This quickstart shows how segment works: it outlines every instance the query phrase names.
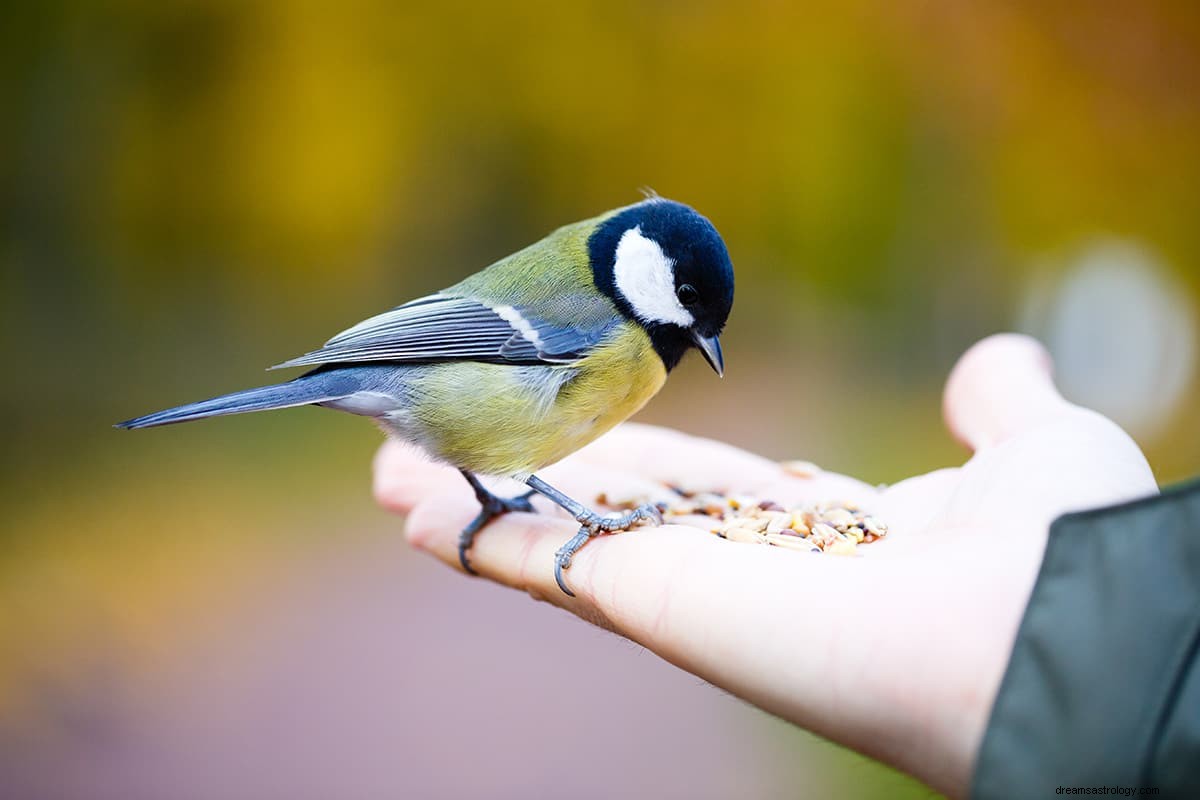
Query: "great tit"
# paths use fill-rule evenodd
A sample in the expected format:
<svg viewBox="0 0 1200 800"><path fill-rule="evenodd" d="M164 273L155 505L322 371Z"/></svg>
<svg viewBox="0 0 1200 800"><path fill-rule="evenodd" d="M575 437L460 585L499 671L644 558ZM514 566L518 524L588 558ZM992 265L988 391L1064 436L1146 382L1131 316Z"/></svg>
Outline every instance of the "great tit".
<svg viewBox="0 0 1200 800"><path fill-rule="evenodd" d="M618 516L601 516L541 480L533 473L584 446L643 407L690 348L696 347L719 376L724 372L719 336L730 312L735 288L732 264L724 242L710 221L686 205L652 195L642 202L559 228L547 237L444 290L367 319L331 338L323 347L271 368L316 367L292 381L220 396L117 423L119 428L146 428L216 416L312 404L373 418L389 433L459 469L474 490L482 511L460 534L459 553L463 568L473 573L467 554L476 533L494 517L510 511L533 511L529 499L535 491L565 509L581 523L580 532L556 555L556 579L569 595L561 572L591 535L626 529L641 521L662 522L658 509L648 505ZM510 477L528 485L531 491L514 498L498 497L483 486L476 474Z"/></svg>

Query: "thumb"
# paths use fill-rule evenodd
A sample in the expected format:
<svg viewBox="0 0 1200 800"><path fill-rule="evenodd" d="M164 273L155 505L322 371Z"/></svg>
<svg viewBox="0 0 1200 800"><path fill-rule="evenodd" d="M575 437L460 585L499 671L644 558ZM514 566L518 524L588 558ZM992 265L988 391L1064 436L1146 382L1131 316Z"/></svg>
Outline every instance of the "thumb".
<svg viewBox="0 0 1200 800"><path fill-rule="evenodd" d="M961 357L949 376L944 395L943 411L947 427L957 439L974 451L986 448L1039 425L1070 407L1053 385L1051 358L1042 345L1032 338L1017 334L998 334L978 342Z"/></svg>

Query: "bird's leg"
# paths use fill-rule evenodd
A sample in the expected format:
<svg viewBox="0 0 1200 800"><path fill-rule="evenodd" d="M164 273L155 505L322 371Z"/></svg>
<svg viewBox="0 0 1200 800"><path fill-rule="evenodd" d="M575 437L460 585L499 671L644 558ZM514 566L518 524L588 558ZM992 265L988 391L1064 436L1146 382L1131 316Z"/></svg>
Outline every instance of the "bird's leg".
<svg viewBox="0 0 1200 800"><path fill-rule="evenodd" d="M530 497L534 494L533 490L512 498L502 498L490 492L475 475L465 470L459 470L473 489L481 507L479 514L462 530L459 540L459 554L460 562L465 571L471 574L477 574L468 561L467 552L472 545L475 535L489 522L496 517L512 511L534 512Z"/></svg>
<svg viewBox="0 0 1200 800"><path fill-rule="evenodd" d="M555 578L561 590L569 596L576 596L566 586L561 572L570 566L572 558L590 538L606 533L626 530L643 521L662 525L662 510L655 504L646 504L622 514L609 516L601 515L578 502L543 481L534 474L526 478L527 485L567 511L581 524L581 528L570 541L555 553Z"/></svg>
<svg viewBox="0 0 1200 800"><path fill-rule="evenodd" d="M535 475L530 475L526 480L527 485L567 511L585 528L594 529L597 534L627 530L639 522L646 521L662 524L662 512L656 504L646 504L620 515L602 515L590 509L546 483Z"/></svg>

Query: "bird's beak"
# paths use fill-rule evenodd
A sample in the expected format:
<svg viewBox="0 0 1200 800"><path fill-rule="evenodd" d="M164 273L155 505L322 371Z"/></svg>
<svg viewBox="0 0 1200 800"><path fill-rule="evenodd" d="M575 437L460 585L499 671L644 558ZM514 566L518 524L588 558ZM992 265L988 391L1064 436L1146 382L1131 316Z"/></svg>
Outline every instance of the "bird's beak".
<svg viewBox="0 0 1200 800"><path fill-rule="evenodd" d="M719 377L723 377L724 368L722 352L718 336L705 337L693 330L691 336L696 346L709 364Z"/></svg>

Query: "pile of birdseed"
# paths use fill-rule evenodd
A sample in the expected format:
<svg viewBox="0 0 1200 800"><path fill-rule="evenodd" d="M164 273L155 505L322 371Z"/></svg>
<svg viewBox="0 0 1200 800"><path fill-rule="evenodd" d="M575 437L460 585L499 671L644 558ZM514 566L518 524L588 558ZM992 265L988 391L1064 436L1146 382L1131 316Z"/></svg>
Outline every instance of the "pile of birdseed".
<svg viewBox="0 0 1200 800"><path fill-rule="evenodd" d="M731 541L775 546L808 552L822 552L839 555L854 555L859 544L869 544L887 535L887 524L863 511L853 502L831 502L787 508L773 501L742 495L730 495L714 492L694 492L673 488L673 498L658 504L666 523L676 522L708 529L713 534ZM599 504L631 509L639 504L632 500L619 502L601 493L597 498Z"/></svg>
<svg viewBox="0 0 1200 800"><path fill-rule="evenodd" d="M664 520L697 524L696 516L706 518L710 532L731 541L769 545L810 552L825 552L838 555L853 555L859 545L874 542L887 534L887 526L876 518L865 514L854 503L823 503L788 509L770 500L757 500L746 496L700 493L668 504L663 514Z"/></svg>

